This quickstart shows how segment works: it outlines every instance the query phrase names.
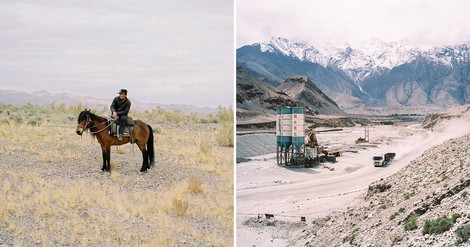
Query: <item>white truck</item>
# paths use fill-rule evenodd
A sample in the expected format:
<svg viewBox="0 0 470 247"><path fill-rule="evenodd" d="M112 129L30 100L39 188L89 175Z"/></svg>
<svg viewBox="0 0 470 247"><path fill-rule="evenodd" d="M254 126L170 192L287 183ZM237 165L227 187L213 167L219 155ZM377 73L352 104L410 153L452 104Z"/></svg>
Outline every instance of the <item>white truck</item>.
<svg viewBox="0 0 470 247"><path fill-rule="evenodd" d="M396 155L395 153L386 153L385 155L379 154L374 154L373 158L372 156L374 166L377 167L387 166L393 160Z"/></svg>

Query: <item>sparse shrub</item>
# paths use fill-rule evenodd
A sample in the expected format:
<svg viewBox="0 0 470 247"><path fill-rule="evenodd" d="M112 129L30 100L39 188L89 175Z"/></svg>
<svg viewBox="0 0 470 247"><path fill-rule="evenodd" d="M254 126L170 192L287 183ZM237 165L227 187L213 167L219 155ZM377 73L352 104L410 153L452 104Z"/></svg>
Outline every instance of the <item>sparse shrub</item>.
<svg viewBox="0 0 470 247"><path fill-rule="evenodd" d="M233 111L232 107L227 108L219 106L218 111L216 115L217 119L222 122L225 123L233 123L233 119L234 119L233 115Z"/></svg>
<svg viewBox="0 0 470 247"><path fill-rule="evenodd" d="M173 198L172 202L174 211L175 214L179 216L184 216L186 213L189 205L188 201L176 198Z"/></svg>
<svg viewBox="0 0 470 247"><path fill-rule="evenodd" d="M154 127L153 129L153 133L157 134L161 134L162 133L162 129L160 128Z"/></svg>
<svg viewBox="0 0 470 247"><path fill-rule="evenodd" d="M400 215L399 214L398 210L397 212L395 212L391 215L389 216L389 220L392 220L396 218L396 216Z"/></svg>
<svg viewBox="0 0 470 247"><path fill-rule="evenodd" d="M410 198L410 193L408 192L407 191L404 195L404 199L407 200Z"/></svg>
<svg viewBox="0 0 470 247"><path fill-rule="evenodd" d="M200 145L200 152L206 156L208 156L210 152L209 147L206 145Z"/></svg>
<svg viewBox="0 0 470 247"><path fill-rule="evenodd" d="M349 242L348 243L352 244L358 233L359 229L360 228L355 228L350 235L347 236L343 238L343 243Z"/></svg>
<svg viewBox="0 0 470 247"><path fill-rule="evenodd" d="M27 124L33 126L40 126L40 121L39 121L35 119L32 119L28 121Z"/></svg>
<svg viewBox="0 0 470 247"><path fill-rule="evenodd" d="M416 214L412 214L408 219L405 224L404 226L405 230L406 231L410 231L416 229L417 229L417 216Z"/></svg>
<svg viewBox="0 0 470 247"><path fill-rule="evenodd" d="M394 125L394 122L390 121L381 121L380 124L385 125Z"/></svg>
<svg viewBox="0 0 470 247"><path fill-rule="evenodd" d="M12 120L17 124L22 124L24 121L22 117L18 116L14 116Z"/></svg>
<svg viewBox="0 0 470 247"><path fill-rule="evenodd" d="M396 243L397 244L403 240L403 237L399 235L397 235L393 237L392 240L392 245L393 247Z"/></svg>
<svg viewBox="0 0 470 247"><path fill-rule="evenodd" d="M202 183L202 182L199 178L192 176L187 180L188 187L188 191L190 192L197 193L203 192Z"/></svg>
<svg viewBox="0 0 470 247"><path fill-rule="evenodd" d="M465 242L467 242L470 237L470 224L469 224L462 226L457 229L456 232L456 238L457 236L456 244L459 245Z"/></svg>
<svg viewBox="0 0 470 247"><path fill-rule="evenodd" d="M456 223L456 220L461 217L461 214L457 213L455 213L452 215L452 219L453 223Z"/></svg>
<svg viewBox="0 0 470 247"><path fill-rule="evenodd" d="M391 215L390 215L389 219L392 220L396 218L399 214L405 211L405 208L400 208L399 210Z"/></svg>
<svg viewBox="0 0 470 247"><path fill-rule="evenodd" d="M115 153L121 154L125 154L126 153L124 149L125 148L119 148L121 147L117 146L117 152Z"/></svg>
<svg viewBox="0 0 470 247"><path fill-rule="evenodd" d="M463 194L461 196L464 198L466 198L468 193L469 192L465 191L461 193Z"/></svg>
<svg viewBox="0 0 470 247"><path fill-rule="evenodd" d="M219 129L215 136L217 144L220 146L227 147L234 147L234 128L233 123L227 123L220 129Z"/></svg>
<svg viewBox="0 0 470 247"><path fill-rule="evenodd" d="M426 220L422 231L423 235L428 234L439 234L449 230L452 226L454 224L453 220L449 218L446 216L442 216L442 217L432 220Z"/></svg>

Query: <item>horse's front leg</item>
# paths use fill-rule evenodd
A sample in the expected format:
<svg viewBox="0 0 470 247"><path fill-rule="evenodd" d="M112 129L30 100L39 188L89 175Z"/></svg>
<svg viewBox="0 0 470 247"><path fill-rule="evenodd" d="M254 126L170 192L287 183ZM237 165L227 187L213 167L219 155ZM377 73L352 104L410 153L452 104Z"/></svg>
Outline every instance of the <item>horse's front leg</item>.
<svg viewBox="0 0 470 247"><path fill-rule="evenodd" d="M102 156L103 164L101 169L102 171L106 171L106 159L107 155L106 154L106 150L104 146L102 144L101 149L102 147Z"/></svg>
<svg viewBox="0 0 470 247"><path fill-rule="evenodd" d="M106 149L106 160L107 165L106 169L107 167L106 171L110 172L111 171L110 158L111 150L111 146L107 146Z"/></svg>
<svg viewBox="0 0 470 247"><path fill-rule="evenodd" d="M102 145L102 151L103 165L101 170L104 171L110 171L110 147L105 147L107 146Z"/></svg>

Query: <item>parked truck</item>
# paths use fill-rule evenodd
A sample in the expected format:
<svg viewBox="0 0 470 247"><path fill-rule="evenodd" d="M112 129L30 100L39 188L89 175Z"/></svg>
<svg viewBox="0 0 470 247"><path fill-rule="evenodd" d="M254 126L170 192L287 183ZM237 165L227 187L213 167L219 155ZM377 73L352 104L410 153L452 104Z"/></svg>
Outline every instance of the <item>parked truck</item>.
<svg viewBox="0 0 470 247"><path fill-rule="evenodd" d="M387 166L394 158L396 154L394 153L386 153L385 155L379 154L375 154L372 159L373 159L373 163L375 167Z"/></svg>

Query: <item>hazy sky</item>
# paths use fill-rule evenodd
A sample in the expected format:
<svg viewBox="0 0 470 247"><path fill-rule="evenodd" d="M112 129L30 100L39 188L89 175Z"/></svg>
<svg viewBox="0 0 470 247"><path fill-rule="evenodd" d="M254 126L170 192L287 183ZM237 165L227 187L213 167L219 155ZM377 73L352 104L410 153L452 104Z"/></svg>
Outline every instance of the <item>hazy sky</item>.
<svg viewBox="0 0 470 247"><path fill-rule="evenodd" d="M323 45L328 42L340 42L344 41L354 44L375 37L387 42L400 40L408 38L413 45L427 48L438 45L447 44L453 44L465 41L470 41L470 1L462 0L362 0L295 0L291 1L275 0L237 0L236 6L237 48L249 44L268 41L273 37L283 37L300 41L308 41L315 45Z"/></svg>
<svg viewBox="0 0 470 247"><path fill-rule="evenodd" d="M128 89L130 97L142 102L169 104L189 104L216 107L220 105L228 106L233 104L234 72L233 60L234 20L234 0L96 0L19 0L17 1L0 1L0 89L10 89L29 92L41 90L112 99L121 87Z"/></svg>

